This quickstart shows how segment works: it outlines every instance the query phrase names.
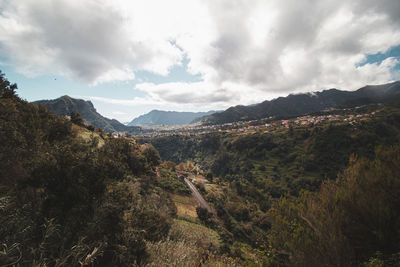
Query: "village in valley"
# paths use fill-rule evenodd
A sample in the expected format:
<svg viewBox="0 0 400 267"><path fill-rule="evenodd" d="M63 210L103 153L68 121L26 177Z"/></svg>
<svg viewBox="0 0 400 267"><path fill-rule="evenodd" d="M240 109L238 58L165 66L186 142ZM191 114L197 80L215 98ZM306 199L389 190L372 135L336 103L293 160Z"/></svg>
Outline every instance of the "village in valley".
<svg viewBox="0 0 400 267"><path fill-rule="evenodd" d="M335 123L354 125L367 121L374 117L380 110L377 108L371 110L368 106L360 106L355 108L331 109L317 113L295 117L285 118L269 117L256 120L249 120L213 125L202 125L199 123L180 126L160 126L149 128L145 128L142 132L135 135L138 138L142 137L149 138L164 136L177 135L189 136L199 134L207 134L217 132L239 135L260 134L268 134L287 129L299 127L311 127L324 124ZM115 132L111 134L113 138L126 137L132 136L125 132Z"/></svg>

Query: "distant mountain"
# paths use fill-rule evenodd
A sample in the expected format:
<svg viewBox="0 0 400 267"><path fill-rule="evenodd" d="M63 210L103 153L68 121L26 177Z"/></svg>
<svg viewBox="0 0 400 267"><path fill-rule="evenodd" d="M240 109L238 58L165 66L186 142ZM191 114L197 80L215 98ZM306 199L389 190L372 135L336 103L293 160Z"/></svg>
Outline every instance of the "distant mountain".
<svg viewBox="0 0 400 267"><path fill-rule="evenodd" d="M49 111L61 116L70 115L72 111L78 112L83 116L84 120L90 123L94 126L102 129L106 132L121 132L125 131L130 132L134 132L140 130L140 127L128 127L124 125L118 121L114 119L109 119L99 114L94 107L91 101L87 101L80 99L75 99L66 95L59 98L52 100L43 100L32 102L35 104L41 105L47 108Z"/></svg>
<svg viewBox="0 0 400 267"><path fill-rule="evenodd" d="M290 95L286 97L280 97L270 101L265 101L256 105L246 106L237 106L231 107L223 112L215 113L200 119L205 124L219 124L238 121L247 120L259 119L271 116L295 116L307 113L319 111L330 108L340 106L350 106L374 103L394 101L392 99L400 99L400 81L382 85L366 86L355 91L343 91L336 89L325 90L321 92Z"/></svg>
<svg viewBox="0 0 400 267"><path fill-rule="evenodd" d="M140 116L132 120L128 125L131 126L149 126L166 125L170 126L177 125L181 125L190 123L204 116L211 115L217 111L201 112L185 112L167 111L153 110L146 114Z"/></svg>

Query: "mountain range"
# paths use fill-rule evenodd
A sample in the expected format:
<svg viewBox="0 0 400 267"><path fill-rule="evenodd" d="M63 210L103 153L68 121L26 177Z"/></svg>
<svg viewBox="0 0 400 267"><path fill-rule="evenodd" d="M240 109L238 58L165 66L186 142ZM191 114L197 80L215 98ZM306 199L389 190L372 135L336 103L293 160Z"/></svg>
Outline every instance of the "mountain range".
<svg viewBox="0 0 400 267"><path fill-rule="evenodd" d="M132 120L127 126L149 126L166 125L170 126L187 124L195 122L199 118L210 115L216 113L216 111L200 112L185 112L169 111L153 110L146 114L140 116Z"/></svg>
<svg viewBox="0 0 400 267"><path fill-rule="evenodd" d="M222 112L212 114L200 119L205 124L219 124L240 121L259 119L274 116L278 116L282 117L289 116L295 116L308 113L341 106L351 106L392 101L400 99L400 81L391 83L371 86L371 85L363 87L355 91L343 91L336 89L330 89L314 93L292 94L286 97L281 97L254 105L248 106L244 106L240 105L229 108Z"/></svg>
<svg viewBox="0 0 400 267"><path fill-rule="evenodd" d="M94 126L102 129L106 132L124 132L124 131L132 133L140 131L142 129L139 127L135 127L133 126L129 127L121 123L117 120L104 117L97 112L94 106L91 101L84 101L86 100L72 98L66 95L59 98L52 100L42 100L33 102L34 104L41 105L47 108L49 111L61 116L69 116L72 111L78 112L83 116L84 120L90 123Z"/></svg>
<svg viewBox="0 0 400 267"><path fill-rule="evenodd" d="M75 99L68 96L63 96L53 100L41 100L32 103L44 106L50 111L61 116L69 115L73 111L79 112L85 120L98 128L102 128L106 132L128 132L133 134L141 131L141 126L169 125L181 125L200 121L204 124L219 124L240 121L259 119L273 116L282 117L295 116L336 107L354 106L375 103L382 103L400 100L400 81L381 85L371 85L363 87L355 91L344 91L336 89L331 89L313 93L292 94L285 97L280 97L272 100L268 100L258 104L248 106L238 105L221 112L214 111L204 112L182 112L154 110L146 114L140 116L131 121L127 126L114 119L109 119L99 114L96 110L91 101L87 101L80 99Z"/></svg>

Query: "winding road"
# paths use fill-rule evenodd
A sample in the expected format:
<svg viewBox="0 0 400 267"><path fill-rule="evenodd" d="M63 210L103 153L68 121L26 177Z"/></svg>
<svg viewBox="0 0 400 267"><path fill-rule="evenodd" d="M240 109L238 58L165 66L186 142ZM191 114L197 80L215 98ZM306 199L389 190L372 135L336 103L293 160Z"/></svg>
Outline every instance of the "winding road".
<svg viewBox="0 0 400 267"><path fill-rule="evenodd" d="M206 202L202 196L198 191L194 185L186 178L184 178L184 180L191 190L193 194L193 195L197 200L200 204L201 207L206 209L209 211L207 212L213 213L212 209L211 208L207 202Z"/></svg>

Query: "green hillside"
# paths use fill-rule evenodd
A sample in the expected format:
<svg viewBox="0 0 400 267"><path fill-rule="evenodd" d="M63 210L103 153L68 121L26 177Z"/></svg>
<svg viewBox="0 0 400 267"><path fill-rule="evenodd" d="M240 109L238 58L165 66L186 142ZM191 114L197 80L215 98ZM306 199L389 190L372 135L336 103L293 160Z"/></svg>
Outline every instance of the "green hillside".
<svg viewBox="0 0 400 267"><path fill-rule="evenodd" d="M17 95L17 86L8 82L1 73L0 85L0 266L398 266L400 262L400 145L400 106L396 104L388 105L367 105L357 108L340 109L289 120L271 121L268 130L245 124L236 129L219 130L205 134L183 134L137 140L130 138L113 138L99 129L85 125L79 114L73 113L70 120L50 112L44 107L21 100ZM201 208L182 178L189 177L211 207L211 212Z"/></svg>
<svg viewBox="0 0 400 267"><path fill-rule="evenodd" d="M274 116L280 117L295 116L312 112L316 112L335 107L344 106L354 106L366 104L391 102L400 100L400 81L381 85L370 86L366 86L355 91L343 91L336 89L331 89L318 92L312 94L308 93L304 94L292 94L285 97L281 97L254 105L248 106L237 106L231 107L223 112L213 114L202 119L203 123L208 124L219 124L239 121L259 119Z"/></svg>
<svg viewBox="0 0 400 267"><path fill-rule="evenodd" d="M337 112L356 118L357 114L369 114L374 113L373 117L349 123L344 115L341 120L322 122L312 126L302 125L278 128L266 131L252 130L246 133L225 131L206 134L178 135L166 136L144 140L152 143L160 153L162 159L178 162L190 160L198 164L214 175L230 181L246 178L266 193L276 187L281 188L280 192L270 192L278 196L286 192L296 194L301 189L317 189L322 180L329 178L334 179L338 173L346 168L350 155L354 153L360 156L373 158L375 147L382 145L391 145L399 142L400 134L400 106L393 105L384 107L380 106L367 106L362 109L355 109Z"/></svg>
<svg viewBox="0 0 400 267"><path fill-rule="evenodd" d="M221 227L225 230L219 232L225 244L230 244L226 249L245 260L255 253L257 259L274 266L319 266L311 260L315 257L328 266L355 266L367 261L396 262L396 253L400 251L397 241L400 236L396 228L399 222L400 211L394 204L397 200L393 197L399 193L398 180L399 175L398 146L400 139L400 105L384 106L377 105L354 109L338 110L344 120L322 122L315 125L277 128L266 132L254 130L244 133L226 131L207 134L173 135L149 139L157 149L164 160L172 160L176 162L190 161L201 166L205 174L212 183L202 190L206 198L213 205L220 221L205 219L206 224L216 228ZM337 205L337 211L338 221L336 226L345 224L345 233L333 232L335 236L345 239L353 235L373 243L364 243L361 251L354 246L362 246L348 241L337 245L343 255L334 254L334 258L321 260L329 247L328 240L322 239L314 244L315 238L328 238L324 237L314 236L313 224L309 225L297 213L292 214L291 209L303 211L314 197L325 194L326 187L339 188L343 198L349 198L346 194L353 190L365 201L361 204L354 203L354 212L369 214L378 220L377 215L385 223L393 222L389 229L395 236L388 250L380 243L375 242L376 237L374 231L384 231L384 226L378 224L358 229L356 224L339 215L340 212L349 212L350 207ZM376 167L384 173L374 183L382 183L382 188L376 189L379 200L374 198L373 194L362 196L363 187L372 186L367 190L373 190L373 185L360 183L342 189L341 180L352 179L353 175L361 177L373 175ZM392 214L375 214L367 208L378 200L380 205L389 205ZM322 230L326 221L315 213L312 218ZM384 198L389 177L394 180L389 183L395 185ZM365 164L369 166L365 173L353 164ZM295 233L290 222L295 217L298 228ZM309 242L309 247L303 249L303 243L285 243L287 242ZM262 253L249 252L246 245ZM313 251L320 251L321 259L313 255ZM328 209L326 202L318 202L324 209ZM348 117L357 118L357 114L360 118L351 122L347 121ZM291 254L299 257L300 253L305 253L302 258L291 258ZM375 114L363 119L360 114ZM337 176L342 177L343 171L346 175L335 182ZM355 217L354 221L368 219ZM375 166L375 156L377 162L383 162ZM347 264L339 265L347 260ZM393 150L391 145L397 145ZM318 212L306 210L304 212Z"/></svg>
<svg viewBox="0 0 400 267"><path fill-rule="evenodd" d="M151 145L138 145L135 140L122 138L115 139L91 127L86 128L75 118L68 120L47 111L44 107L21 100L16 94L17 85L11 85L1 73L0 81L0 266L126 266L151 264L155 256L154 252L168 244L178 248L184 244L189 251L196 252L198 247L195 236L186 238L180 233L194 229L208 232L196 223L189 225L176 221L176 207L167 192L160 188L154 168L161 162L157 152ZM193 257L194 262L210 251L206 243L204 253Z"/></svg>

